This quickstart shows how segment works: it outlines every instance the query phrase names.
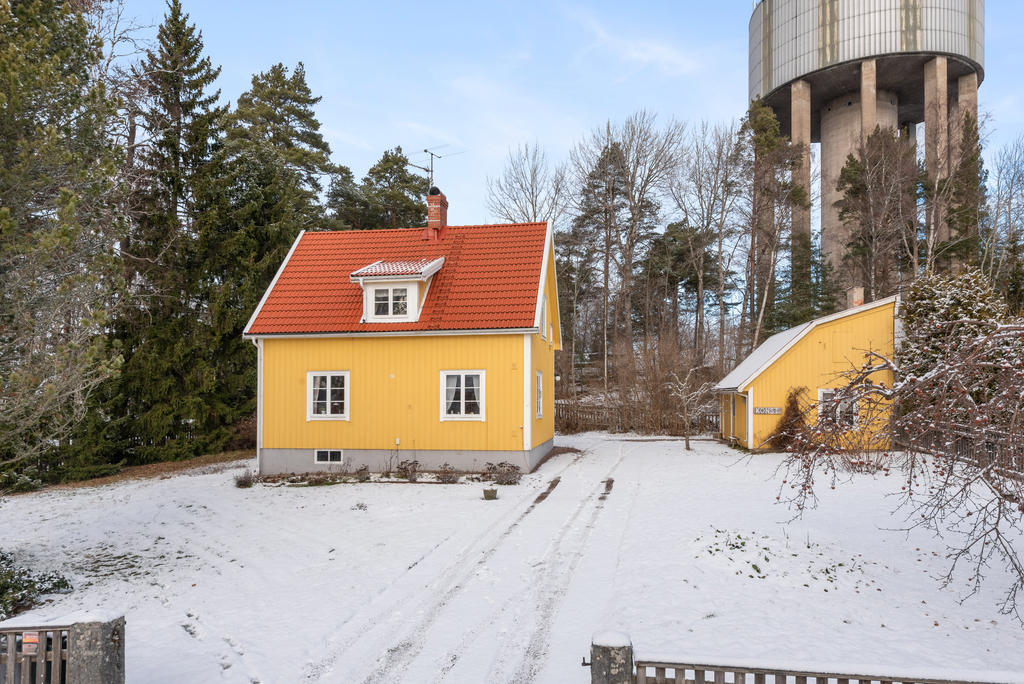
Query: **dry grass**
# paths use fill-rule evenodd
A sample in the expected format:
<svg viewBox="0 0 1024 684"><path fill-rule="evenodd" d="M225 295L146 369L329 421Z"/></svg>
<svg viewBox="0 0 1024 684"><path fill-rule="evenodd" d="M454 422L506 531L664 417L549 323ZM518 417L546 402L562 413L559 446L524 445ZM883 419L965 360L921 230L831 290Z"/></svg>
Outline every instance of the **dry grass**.
<svg viewBox="0 0 1024 684"><path fill-rule="evenodd" d="M186 460L162 462L138 466L127 467L117 474L86 480L64 483L45 487L42 491L53 489L74 489L105 485L129 480L158 478L169 477L176 474L194 469L242 460L255 458L255 450L247 449L206 455Z"/></svg>

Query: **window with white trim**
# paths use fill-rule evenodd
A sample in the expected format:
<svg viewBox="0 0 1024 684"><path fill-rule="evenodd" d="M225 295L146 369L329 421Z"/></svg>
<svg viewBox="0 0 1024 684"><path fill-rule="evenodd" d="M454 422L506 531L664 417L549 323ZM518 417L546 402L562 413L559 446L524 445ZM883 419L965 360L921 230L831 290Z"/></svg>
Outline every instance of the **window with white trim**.
<svg viewBox="0 0 1024 684"><path fill-rule="evenodd" d="M349 371L312 371L307 374L307 420L348 420L349 392Z"/></svg>
<svg viewBox="0 0 1024 684"><path fill-rule="evenodd" d="M330 463L341 464L343 460L343 450L319 450L315 450L315 463L324 464Z"/></svg>
<svg viewBox="0 0 1024 684"><path fill-rule="evenodd" d="M543 415L543 378L542 371L538 370L536 372L536 419L542 419Z"/></svg>
<svg viewBox="0 0 1024 684"><path fill-rule="evenodd" d="M441 371L441 420L472 420L483 421L485 414L485 374L483 370L468 370L464 371Z"/></svg>
<svg viewBox="0 0 1024 684"><path fill-rule="evenodd" d="M408 287L375 287L373 291L374 303L374 317L407 317L409 312Z"/></svg>
<svg viewBox="0 0 1024 684"><path fill-rule="evenodd" d="M840 426L852 428L857 427L858 421L857 401L852 399L846 399L834 404L836 389L818 389L818 423L822 424L828 419L833 420Z"/></svg>

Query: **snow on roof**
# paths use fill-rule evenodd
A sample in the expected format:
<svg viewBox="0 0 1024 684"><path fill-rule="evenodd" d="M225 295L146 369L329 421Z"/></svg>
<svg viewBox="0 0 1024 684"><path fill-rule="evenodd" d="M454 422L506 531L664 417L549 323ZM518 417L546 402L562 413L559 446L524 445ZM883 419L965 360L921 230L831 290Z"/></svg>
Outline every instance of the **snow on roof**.
<svg viewBox="0 0 1024 684"><path fill-rule="evenodd" d="M387 261L379 260L352 272L351 278L391 277L396 276L422 276L429 275L428 271L436 271L444 262L444 256L435 259L425 258L410 260Z"/></svg>
<svg viewBox="0 0 1024 684"><path fill-rule="evenodd" d="M745 379L755 377L761 368L769 363L792 342L796 340L812 326L814 322L809 322L773 335L767 339L716 385L715 390L738 390L746 384Z"/></svg>
<svg viewBox="0 0 1024 684"><path fill-rule="evenodd" d="M715 391L740 391L772 364L780 356L813 328L822 324L895 302L898 294L860 306L848 309L819 318L776 334L766 340L714 387Z"/></svg>

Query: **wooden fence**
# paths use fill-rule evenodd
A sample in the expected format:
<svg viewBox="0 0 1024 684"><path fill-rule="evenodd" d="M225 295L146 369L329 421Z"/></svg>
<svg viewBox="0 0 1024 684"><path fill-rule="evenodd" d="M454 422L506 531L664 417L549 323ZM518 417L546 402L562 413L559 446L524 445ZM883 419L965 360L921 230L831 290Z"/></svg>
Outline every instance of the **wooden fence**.
<svg viewBox="0 0 1024 684"><path fill-rule="evenodd" d="M697 664L665 663L650 661L636 661L636 684L791 684L889 684L980 684L961 680L951 680L845 673L830 673Z"/></svg>
<svg viewBox="0 0 1024 684"><path fill-rule="evenodd" d="M909 448L943 457L953 457L959 461L970 463L982 468L990 467L1001 475L1016 478L1024 477L1024 437L996 430L974 430L965 426L950 423L930 427L912 435L908 429L896 431L893 441L898 446L905 449Z"/></svg>
<svg viewBox="0 0 1024 684"><path fill-rule="evenodd" d="M634 659L632 642L628 635L618 632L601 632L594 635L591 646L591 662L582 664L591 668L591 684L854 684L995 684L976 680L934 679L934 678L842 672L807 671L796 669L778 669L745 665L705 664Z"/></svg>
<svg viewBox="0 0 1024 684"><path fill-rule="evenodd" d="M660 416L624 411L616 407L584 405L566 400L556 400L555 405L555 429L562 433L571 433L592 430L605 430L611 432L626 432L630 431L676 435L684 435L686 426L682 418L674 414ZM689 434L693 435L706 434L719 434L719 413L707 411L697 414L691 418Z"/></svg>
<svg viewBox="0 0 1024 684"><path fill-rule="evenodd" d="M0 684L68 684L68 649L70 626L48 626L35 628L0 629Z"/></svg>

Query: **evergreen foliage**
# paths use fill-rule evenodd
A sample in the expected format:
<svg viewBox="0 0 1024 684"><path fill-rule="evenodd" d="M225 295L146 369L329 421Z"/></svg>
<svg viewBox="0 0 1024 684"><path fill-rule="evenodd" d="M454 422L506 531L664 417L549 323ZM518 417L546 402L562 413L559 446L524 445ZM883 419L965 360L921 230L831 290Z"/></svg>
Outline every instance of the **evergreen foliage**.
<svg viewBox="0 0 1024 684"><path fill-rule="evenodd" d="M127 282L125 306L112 325L111 347L124 353L125 361L120 376L105 387L104 398L87 424L75 450L79 459L137 464L192 456L217 447L224 441L212 386L216 363L202 343L203 294L198 287L197 232L207 189L214 178L210 163L220 136L220 121L225 111L216 105L220 92L210 90L220 71L203 54L202 36L183 11L179 0L168 0L165 17L159 28L156 46L146 54L141 70L147 94L140 116L152 139L139 155L134 191L133 224L120 249Z"/></svg>
<svg viewBox="0 0 1024 684"><path fill-rule="evenodd" d="M920 277L910 287L901 301L900 313L905 335L896 352L896 365L904 377L921 376L936 369L939 360L964 339L975 337L988 328L988 324L1001 322L1007 318L1007 306L979 271L970 270L959 274L936 274Z"/></svg>
<svg viewBox="0 0 1024 684"><path fill-rule="evenodd" d="M410 171L408 158L399 146L385 152L369 170L360 184L355 184L351 171L343 167L333 176L328 195L327 207L332 213L334 221L339 228L354 229L405 228L426 225L426 196L428 189L428 178Z"/></svg>
<svg viewBox="0 0 1024 684"><path fill-rule="evenodd" d="M29 473L28 480L47 479L58 464L59 450L83 416L88 400L99 384L116 371L120 360L116 349L107 348L100 335L121 285L113 252L123 226L118 209L120 188L113 180L121 151L107 140L105 131L115 112L102 85L89 79L100 58L100 45L85 18L65 3L43 0L0 4L0 471L16 470Z"/></svg>

